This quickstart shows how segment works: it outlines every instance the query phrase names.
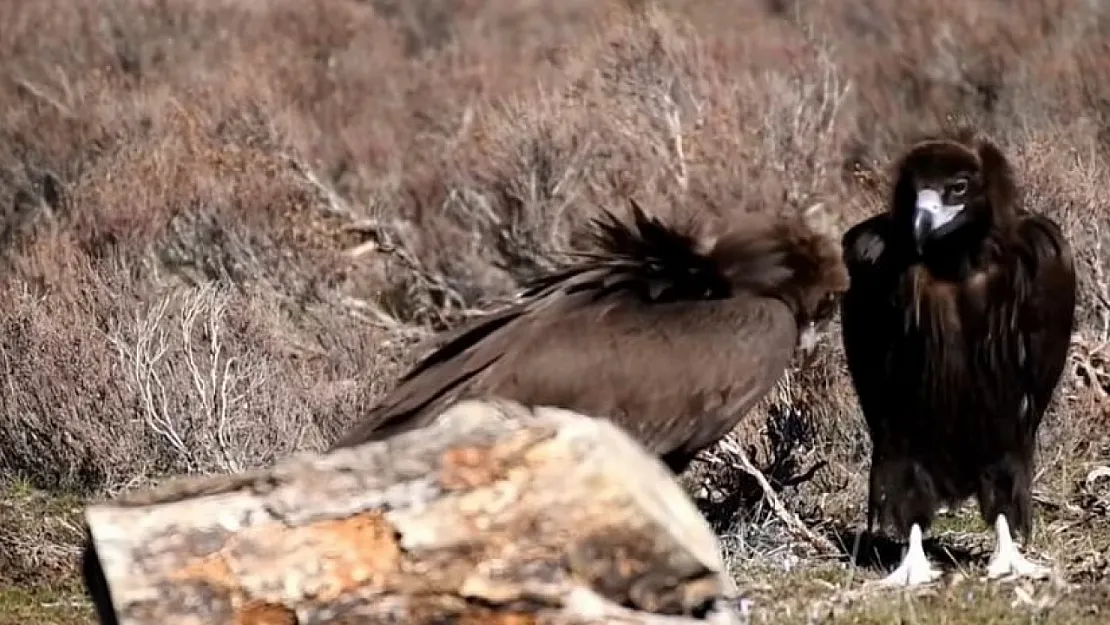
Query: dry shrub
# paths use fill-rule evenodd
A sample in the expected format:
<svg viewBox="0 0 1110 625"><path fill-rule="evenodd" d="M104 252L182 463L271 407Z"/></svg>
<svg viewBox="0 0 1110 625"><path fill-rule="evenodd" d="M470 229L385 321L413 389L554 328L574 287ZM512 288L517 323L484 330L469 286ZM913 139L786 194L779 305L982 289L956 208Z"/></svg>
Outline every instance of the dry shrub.
<svg viewBox="0 0 1110 625"><path fill-rule="evenodd" d="M43 296L13 287L5 290L10 303L3 327L3 383L0 471L44 488L84 491L89 489L115 491L165 474L234 471L266 464L297 449L320 448L337 435L342 423L355 417L378 383L359 383L358 370L379 357L386 372L405 355L380 343L382 336L336 311L321 307L304 310L294 322L276 300L244 295L213 283L195 287L172 287L140 298L129 288L127 275L89 272L70 291Z"/></svg>

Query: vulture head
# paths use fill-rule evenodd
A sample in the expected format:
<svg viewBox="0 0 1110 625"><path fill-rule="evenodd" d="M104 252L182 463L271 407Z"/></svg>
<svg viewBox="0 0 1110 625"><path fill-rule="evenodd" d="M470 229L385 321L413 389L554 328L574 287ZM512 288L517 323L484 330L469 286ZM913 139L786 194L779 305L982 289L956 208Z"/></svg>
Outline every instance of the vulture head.
<svg viewBox="0 0 1110 625"><path fill-rule="evenodd" d="M912 146L900 160L896 175L892 210L905 232L909 234L920 256L942 243L980 238L993 228L1003 226L1011 216L1016 193L1013 171L999 149L989 142L964 131L954 137L929 138Z"/></svg>
<svg viewBox="0 0 1110 625"><path fill-rule="evenodd" d="M831 216L821 203L802 211L800 218L801 227L797 230L796 253L787 263L792 266L802 294L798 311L800 320L804 323L822 325L830 321L838 307L839 298L850 284L843 258L838 233Z"/></svg>
<svg viewBox="0 0 1110 625"><path fill-rule="evenodd" d="M839 300L849 283L847 271L843 261L839 237L833 218L823 204L818 204L797 213L784 217L773 218L773 225L766 229L754 228L746 232L756 241L748 241L749 246L765 248L756 258L767 266L761 271L745 270L754 282L753 289L761 294L775 296L788 303L794 313L800 333L799 346L802 352L808 354L838 308ZM722 249L728 249L728 242L723 242Z"/></svg>

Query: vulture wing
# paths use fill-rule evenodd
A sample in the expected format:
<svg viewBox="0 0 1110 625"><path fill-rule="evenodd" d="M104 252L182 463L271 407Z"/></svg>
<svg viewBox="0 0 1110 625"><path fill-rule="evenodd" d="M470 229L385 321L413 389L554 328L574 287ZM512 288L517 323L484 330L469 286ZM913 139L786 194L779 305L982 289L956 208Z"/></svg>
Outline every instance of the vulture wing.
<svg viewBox="0 0 1110 625"><path fill-rule="evenodd" d="M1076 279L1072 251L1058 226L1044 215L1028 214L1019 222L1018 235L1021 245L1018 251L1018 270L1015 277L1017 283L1015 291L1022 294L1019 305L1024 353L1020 359L1026 378L1026 387L1031 392L1033 404L1025 414L1029 416L1027 432L1034 433L1061 376L1066 363L1073 325L1076 300Z"/></svg>
<svg viewBox="0 0 1110 625"><path fill-rule="evenodd" d="M528 404L553 405L613 420L655 454L693 454L726 434L747 410L773 386L792 356L798 330L792 314L779 300L759 298L719 301L646 304L629 297L613 297L595 301L587 291L530 309L526 306L495 316L434 353L414 374L408 375L362 423L335 446L345 446L392 436L398 432L426 425L449 403L461 398L483 395L503 396Z"/></svg>
<svg viewBox="0 0 1110 625"><path fill-rule="evenodd" d="M899 307L896 295L899 288L899 249L894 240L894 230L889 214L880 213L850 228L842 238L844 261L850 277L850 287L841 299L842 338L846 359L861 407L876 442L885 440L887 429L881 419L888 412L883 405L887 398L898 394L890 387L897 382L891 376L896 374L887 364L891 347L903 333L901 325L905 314Z"/></svg>

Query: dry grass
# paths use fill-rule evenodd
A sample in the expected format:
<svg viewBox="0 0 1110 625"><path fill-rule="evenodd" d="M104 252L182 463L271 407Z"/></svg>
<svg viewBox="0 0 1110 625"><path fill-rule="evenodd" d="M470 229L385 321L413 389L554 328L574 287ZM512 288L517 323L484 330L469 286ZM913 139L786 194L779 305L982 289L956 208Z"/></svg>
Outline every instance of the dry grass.
<svg viewBox="0 0 1110 625"><path fill-rule="evenodd" d="M72 574L73 498L114 493L172 473L236 470L327 443L419 353L418 341L494 301L574 244L576 228L600 206L621 208L630 194L661 213L790 210L819 199L837 207L844 226L881 207L886 199L889 162L910 138L941 125L970 121L994 136L1016 163L1030 204L1059 219L1080 253L1081 311L1072 367L1042 436L1038 552L1054 557L1065 581L1082 589L1107 583L1110 537L1106 483L1083 481L1093 468L1110 463L1110 373L1104 348L1110 340L1110 84L1110 10L1084 0L946 1L907 9L892 0L736 3L723 0L626 2L268 0L254 3L118 0L97 3L0 1L0 269L0 383L0 475L11 495L0 508L0 576L23 587L0 603ZM723 466L704 465L687 476L731 549L760 615L790 622L816 611L837 622L965 622L1053 609L1059 622L1084 622L1084 607L1063 590L1057 608L1010 607L1011 590L988 588L931 599L850 602L860 579L879 572L813 561L758 508L749 483L728 468L728 451L718 451ZM843 540L861 523L868 448L834 328L813 371L792 371L738 433L804 518ZM986 539L971 510L957 511L939 542L979 567ZM1105 613L1110 604L1103 595L1084 594Z"/></svg>

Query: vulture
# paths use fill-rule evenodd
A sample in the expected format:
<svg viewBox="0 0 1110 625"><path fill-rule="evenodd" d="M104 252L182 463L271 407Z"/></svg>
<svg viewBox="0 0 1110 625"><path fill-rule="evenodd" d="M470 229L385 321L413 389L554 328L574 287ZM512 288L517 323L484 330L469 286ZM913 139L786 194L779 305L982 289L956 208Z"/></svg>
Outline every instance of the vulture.
<svg viewBox="0 0 1110 625"><path fill-rule="evenodd" d="M781 216L745 213L709 236L662 222L631 201L631 222L606 211L592 221L587 235L598 251L574 253L574 261L530 282L515 303L466 323L441 337L433 351L402 376L396 386L331 449L353 446L428 425L449 404L464 398L501 397L529 405L553 406L612 421L677 474L683 471L698 452L724 437L781 376L802 343L835 314L839 295L848 285L838 236L832 234L822 205Z"/></svg>
<svg viewBox="0 0 1110 625"><path fill-rule="evenodd" d="M1013 530L1028 543L1032 527L1031 487L1037 431L1065 366L1075 310L1076 282L1072 249L1054 220L1022 207L1014 170L998 147L967 130L931 136L911 146L897 162L890 208L850 227L842 237L843 256L851 282L840 301L843 345L852 382L872 440L867 529L872 533L876 521L909 542L901 563L881 584L918 586L939 577L922 550L922 532L928 530L938 509L957 506L974 495L983 521L996 531L996 545L987 567L987 577L1044 577L1049 569L1025 559L1014 542Z"/></svg>

